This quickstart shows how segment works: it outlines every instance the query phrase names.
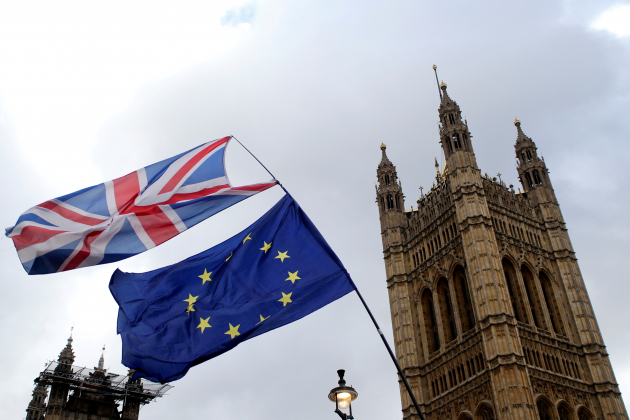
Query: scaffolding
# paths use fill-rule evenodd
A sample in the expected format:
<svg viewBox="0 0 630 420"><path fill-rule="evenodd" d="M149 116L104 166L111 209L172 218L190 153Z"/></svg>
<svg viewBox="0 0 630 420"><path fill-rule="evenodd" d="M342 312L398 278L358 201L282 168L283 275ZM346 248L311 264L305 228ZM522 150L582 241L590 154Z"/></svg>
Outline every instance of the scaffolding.
<svg viewBox="0 0 630 420"><path fill-rule="evenodd" d="M108 372L103 369L92 369L71 365L61 364L56 361L51 361L35 380L38 385L51 386L56 383L68 386L75 396L80 396L85 393L106 395L117 402L123 402L130 398L142 405L147 404L156 398L162 397L172 386L168 384L161 384L148 381L144 379L132 381L130 375L121 375Z"/></svg>

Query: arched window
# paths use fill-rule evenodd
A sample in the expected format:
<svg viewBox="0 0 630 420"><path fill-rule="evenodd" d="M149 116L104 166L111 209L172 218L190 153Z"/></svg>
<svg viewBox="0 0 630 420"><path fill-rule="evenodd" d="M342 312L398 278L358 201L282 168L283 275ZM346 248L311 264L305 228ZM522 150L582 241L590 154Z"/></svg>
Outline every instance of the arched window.
<svg viewBox="0 0 630 420"><path fill-rule="evenodd" d="M400 209L399 196L396 196L395 199L396 209Z"/></svg>
<svg viewBox="0 0 630 420"><path fill-rule="evenodd" d="M525 175L527 184L529 187L533 187L533 185L534 185L531 177L528 171L527 173L526 171Z"/></svg>
<svg viewBox="0 0 630 420"><path fill-rule="evenodd" d="M459 135L460 134L454 133L452 137L452 138L454 145L455 148L458 149L462 147L461 141Z"/></svg>
<svg viewBox="0 0 630 420"><path fill-rule="evenodd" d="M422 292L421 304L424 322L426 341L427 339L427 346L429 354L433 353L439 349L440 345L436 319L434 309L432 293L429 289L425 289L423 293Z"/></svg>
<svg viewBox="0 0 630 420"><path fill-rule="evenodd" d="M554 292L552 283L548 277L544 272L540 272L539 277L543 292L544 299L549 312L554 331L558 334L565 335L565 331L561 316L560 309Z"/></svg>
<svg viewBox="0 0 630 420"><path fill-rule="evenodd" d="M559 420L573 420L573 416L570 409L565 404L560 404L558 407Z"/></svg>
<svg viewBox="0 0 630 420"><path fill-rule="evenodd" d="M516 317L517 321L527 323L527 317L525 309L525 305L521 291L517 281L516 272L513 265L508 259L504 258L502 264L506 280L507 286L515 317Z"/></svg>
<svg viewBox="0 0 630 420"><path fill-rule="evenodd" d="M457 304L459 318L463 333L471 329L475 325L472 304L469 293L468 284L463 267L457 266L453 273L453 283L455 291L455 296Z"/></svg>
<svg viewBox="0 0 630 420"><path fill-rule="evenodd" d="M452 153L453 150L451 142L449 138L447 136L445 139L445 142L448 148L448 151Z"/></svg>
<svg viewBox="0 0 630 420"><path fill-rule="evenodd" d="M538 171L539 170L534 170L533 172L533 176L534 182L535 184L540 185L542 184L542 180Z"/></svg>
<svg viewBox="0 0 630 420"><path fill-rule="evenodd" d="M593 420L593 416L583 407L581 407L578 412L578 420Z"/></svg>
<svg viewBox="0 0 630 420"><path fill-rule="evenodd" d="M546 330L547 328L544 318L541 302L536 286L534 277L531 271L524 265L521 268L521 272L525 286L526 292L534 320L535 326Z"/></svg>
<svg viewBox="0 0 630 420"><path fill-rule="evenodd" d="M394 209L394 200L392 196L390 195L388 195L387 198L387 208L390 209Z"/></svg>
<svg viewBox="0 0 630 420"><path fill-rule="evenodd" d="M388 187L390 184L390 179L389 175L386 174L385 177L385 183Z"/></svg>
<svg viewBox="0 0 630 420"><path fill-rule="evenodd" d="M553 412L552 408L549 404L549 403L542 399L540 399L537 403L538 412L540 420L554 420L553 416Z"/></svg>
<svg viewBox="0 0 630 420"><path fill-rule="evenodd" d="M457 337L457 333L451 298L448 283L446 278L441 278L438 282L437 290L439 310L441 317L441 321L445 342L445 343L449 343Z"/></svg>
<svg viewBox="0 0 630 420"><path fill-rule="evenodd" d="M526 156L524 152L523 151L521 155L522 157L522 161L525 162L527 161Z"/></svg>
<svg viewBox="0 0 630 420"><path fill-rule="evenodd" d="M449 114L449 120L452 125L453 123L454 125L455 121L453 114L451 114L453 113Z"/></svg>
<svg viewBox="0 0 630 420"><path fill-rule="evenodd" d="M530 150L528 150L526 151L528 160L531 160L532 158L532 154Z"/></svg>
<svg viewBox="0 0 630 420"><path fill-rule="evenodd" d="M477 417L480 420L495 420L493 409L485 405L479 413Z"/></svg>

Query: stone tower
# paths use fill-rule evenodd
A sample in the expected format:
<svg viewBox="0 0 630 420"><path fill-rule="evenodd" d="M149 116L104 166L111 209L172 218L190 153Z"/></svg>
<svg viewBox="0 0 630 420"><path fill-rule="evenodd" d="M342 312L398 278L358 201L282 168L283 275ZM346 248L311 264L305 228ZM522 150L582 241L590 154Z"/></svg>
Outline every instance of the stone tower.
<svg viewBox="0 0 630 420"><path fill-rule="evenodd" d="M427 420L629 420L627 415L544 161L538 155L535 143L522 132L520 121L516 120L517 136L515 147L519 175L524 191L515 192L513 187L482 174L477 165L467 121L462 119L460 106L448 96L446 84L441 83L442 99L439 109L439 135L446 162L442 171L438 168L434 186L417 201L417 208L405 209L402 189L395 167L386 155L386 146L381 143L382 159L377 169L378 186L376 190L396 353ZM419 418L402 384L401 395L404 420Z"/></svg>
<svg viewBox="0 0 630 420"><path fill-rule="evenodd" d="M36 385L32 399L27 409L27 420L100 420L115 419L138 420L140 407L161 396L172 387L168 385L156 384L139 379L132 381L134 371L130 371L128 375L119 375L107 371L104 366L104 347L97 366L92 369L73 365L75 357L72 347L72 334L56 361L50 362L47 367L35 380Z"/></svg>

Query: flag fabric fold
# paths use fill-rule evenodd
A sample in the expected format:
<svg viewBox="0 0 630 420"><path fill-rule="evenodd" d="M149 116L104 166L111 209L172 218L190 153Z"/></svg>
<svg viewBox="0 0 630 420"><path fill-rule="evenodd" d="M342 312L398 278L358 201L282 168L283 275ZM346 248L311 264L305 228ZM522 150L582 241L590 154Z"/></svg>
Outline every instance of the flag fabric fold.
<svg viewBox="0 0 630 420"><path fill-rule="evenodd" d="M224 353L242 342L295 321L355 290L354 284L340 261L313 224L288 193L271 209L257 221L239 234L210 249L176 264L145 273L125 273L117 269L110 280L110 290L119 306L118 329L123 345L123 365L136 370L135 378L142 377L163 383L183 377L191 367Z"/></svg>
<svg viewBox="0 0 630 420"><path fill-rule="evenodd" d="M204 144L181 154L135 171L125 176L66 195L37 205L22 214L14 226L6 229L6 236L12 239L24 268L28 274L45 274L122 260L155 247L200 222L242 200L276 185L276 181L239 187L234 187L230 184L225 168L225 148L232 137L224 137Z"/></svg>

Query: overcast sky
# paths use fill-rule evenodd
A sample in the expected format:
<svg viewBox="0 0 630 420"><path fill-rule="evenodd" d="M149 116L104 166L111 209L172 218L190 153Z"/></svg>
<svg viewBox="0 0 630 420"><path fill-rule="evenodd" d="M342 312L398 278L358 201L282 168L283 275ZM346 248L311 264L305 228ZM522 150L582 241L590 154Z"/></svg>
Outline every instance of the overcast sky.
<svg viewBox="0 0 630 420"><path fill-rule="evenodd" d="M188 1L60 2L0 1L0 172L2 199L0 222L11 227L21 212L38 203L122 175L215 138L233 134L255 153L296 198L349 270L393 344L374 185L382 140L403 184L407 207L416 206L420 184L430 187L434 174L433 157L442 161L437 132L438 94L432 67L433 63L468 121L480 169L518 186L514 156L515 116L544 156L622 392L630 389L630 312L627 268L630 221L628 214L630 79L630 3L604 0L454 1L217 1ZM360 393L353 410L357 419L400 419L400 402L395 369L355 294L351 294L298 322L257 338L191 370L164 398L141 409L141 418L159 420L179 418L256 419L283 418L336 419L326 393L336 384L336 370L345 367L347 379ZM282 196L278 187L241 203L152 250L119 263L44 276L26 276L10 240L0 239L0 418L22 419L30 399L34 380L47 360L58 357L73 324L76 365L96 366L102 345L106 344L105 365L115 373L125 373L116 328L117 307L107 288L111 273L118 267L125 271L145 271L180 261L233 235L258 218ZM269 180L269 176L235 143L228 147L228 172L234 185Z"/></svg>

